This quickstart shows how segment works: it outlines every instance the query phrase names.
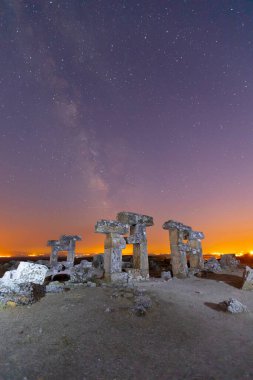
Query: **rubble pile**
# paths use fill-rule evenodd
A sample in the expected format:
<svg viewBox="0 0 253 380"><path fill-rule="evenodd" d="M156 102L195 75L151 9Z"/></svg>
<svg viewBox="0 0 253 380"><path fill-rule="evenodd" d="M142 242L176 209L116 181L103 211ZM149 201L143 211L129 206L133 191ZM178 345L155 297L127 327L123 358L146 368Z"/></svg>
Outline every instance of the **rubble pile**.
<svg viewBox="0 0 253 380"><path fill-rule="evenodd" d="M222 271L221 265L217 259L213 257L206 261L205 261L204 265L204 269L209 272L218 273Z"/></svg>
<svg viewBox="0 0 253 380"><path fill-rule="evenodd" d="M25 305L33 303L37 301L44 296L46 290L43 284L48 270L47 266L26 262L20 262L20 263L17 269L5 272L4 276L0 280L0 301L3 306L11 302L18 305Z"/></svg>
<svg viewBox="0 0 253 380"><path fill-rule="evenodd" d="M240 262L240 261L236 259L236 255L234 254L223 254L225 255L221 255L220 264L221 268L227 270L231 270L235 269L239 266Z"/></svg>

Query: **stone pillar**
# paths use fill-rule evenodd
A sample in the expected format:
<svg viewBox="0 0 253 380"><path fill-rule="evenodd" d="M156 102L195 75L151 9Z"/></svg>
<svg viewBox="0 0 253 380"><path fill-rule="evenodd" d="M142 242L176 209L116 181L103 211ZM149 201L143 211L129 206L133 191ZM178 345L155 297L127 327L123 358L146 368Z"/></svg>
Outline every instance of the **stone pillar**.
<svg viewBox="0 0 253 380"><path fill-rule="evenodd" d="M51 248L50 263L50 267L56 267L58 262L58 253L60 249L60 241L58 240L49 240L47 244L47 246L50 246Z"/></svg>
<svg viewBox="0 0 253 380"><path fill-rule="evenodd" d="M127 244L133 244L133 266L135 270L139 271L140 275L145 278L148 278L149 274L149 267L147 246L146 227L154 225L153 218L149 216L128 212L121 212L117 214L117 218L120 222L130 224L130 236L126 240Z"/></svg>
<svg viewBox="0 0 253 380"><path fill-rule="evenodd" d="M49 240L47 244L47 245L52 247L52 250L50 258L50 267L56 267L58 262L58 253L61 251L66 251L68 252L67 259L67 266L70 267L74 265L75 252L75 248L76 242L81 240L81 237L77 235L62 235L59 240Z"/></svg>
<svg viewBox="0 0 253 380"><path fill-rule="evenodd" d="M73 263L74 265L75 251L76 243L74 239L71 239L69 242L68 250L67 261L69 263Z"/></svg>
<svg viewBox="0 0 253 380"><path fill-rule="evenodd" d="M188 274L187 257L187 253L190 249L188 242L188 237L190 230L191 232L191 227L185 225L181 223L171 220L169 220L163 224L163 229L169 230L170 243L171 253L171 260L173 276L180 278L185 278Z"/></svg>
<svg viewBox="0 0 253 380"><path fill-rule="evenodd" d="M129 225L121 223L117 221L107 220L101 220L96 223L95 230L96 233L102 233L106 235L104 246L104 262L105 278L112 281L119 279L117 275L122 272L122 249L126 247L126 241L122 235L129 233Z"/></svg>
<svg viewBox="0 0 253 380"><path fill-rule="evenodd" d="M200 241L204 239L204 235L202 232L196 231L191 231L189 235L190 255L190 269L194 271L195 270L203 270L204 268L204 261L202 251L202 245Z"/></svg>
<svg viewBox="0 0 253 380"><path fill-rule="evenodd" d="M68 267L72 267L74 264L75 255L76 241L80 241L82 240L80 236L76 235L62 235L60 239L61 246L61 250L65 250L68 252L67 257L67 263Z"/></svg>

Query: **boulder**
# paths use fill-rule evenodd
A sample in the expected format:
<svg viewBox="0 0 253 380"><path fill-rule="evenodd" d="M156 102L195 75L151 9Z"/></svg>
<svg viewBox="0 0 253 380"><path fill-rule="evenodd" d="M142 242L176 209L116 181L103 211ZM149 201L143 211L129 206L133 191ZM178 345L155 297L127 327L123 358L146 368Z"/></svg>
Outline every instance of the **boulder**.
<svg viewBox="0 0 253 380"><path fill-rule="evenodd" d="M220 264L221 268L224 269L236 269L240 263L240 261L236 259L236 255L234 254L223 254L225 255L221 255Z"/></svg>
<svg viewBox="0 0 253 380"><path fill-rule="evenodd" d="M4 276L0 279L0 285L12 286L14 281L17 284L31 283L43 285L48 269L45 265L41 265L33 263L27 262L20 262L20 263L17 269L15 270L5 272Z"/></svg>
<svg viewBox="0 0 253 380"><path fill-rule="evenodd" d="M58 293L63 292L65 288L64 283L57 281L53 281L49 283L46 287L46 293Z"/></svg>
<svg viewBox="0 0 253 380"><path fill-rule="evenodd" d="M217 273L221 271L222 270L219 262L216 258L212 257L214 258L211 258L204 263L204 269L207 271Z"/></svg>
<svg viewBox="0 0 253 380"><path fill-rule="evenodd" d="M247 312L248 310L246 306L241 303L237 300L232 298L228 299L230 300L224 301L224 303L226 307L226 311L234 314L237 313Z"/></svg>
<svg viewBox="0 0 253 380"><path fill-rule="evenodd" d="M5 305L9 302L13 302L18 305L26 305L31 304L41 299L45 294L46 289L44 285L37 284L31 283L25 283L21 284L21 283L15 285L15 289L10 287L9 288L5 286L5 287L1 286L0 289L0 302Z"/></svg>
<svg viewBox="0 0 253 380"><path fill-rule="evenodd" d="M171 273L170 271L162 271L161 274L161 278L166 281L170 280L172 278Z"/></svg>
<svg viewBox="0 0 253 380"><path fill-rule="evenodd" d="M244 271L243 277L243 281L244 280L242 288L244 290L253 290L253 269L247 266L246 267Z"/></svg>
<svg viewBox="0 0 253 380"><path fill-rule="evenodd" d="M81 260L80 264L79 265L80 268L91 268L92 266L92 262L91 262L87 260Z"/></svg>
<svg viewBox="0 0 253 380"><path fill-rule="evenodd" d="M69 269L70 278L70 282L75 283L84 283L93 280L100 279L102 278L104 274L104 270L99 268L95 268L91 267L87 268L82 268L82 267L78 265L73 267Z"/></svg>
<svg viewBox="0 0 253 380"><path fill-rule="evenodd" d="M99 255L95 255L93 256L93 260L92 264L94 268L102 268L103 270L104 264L104 254L97 254Z"/></svg>

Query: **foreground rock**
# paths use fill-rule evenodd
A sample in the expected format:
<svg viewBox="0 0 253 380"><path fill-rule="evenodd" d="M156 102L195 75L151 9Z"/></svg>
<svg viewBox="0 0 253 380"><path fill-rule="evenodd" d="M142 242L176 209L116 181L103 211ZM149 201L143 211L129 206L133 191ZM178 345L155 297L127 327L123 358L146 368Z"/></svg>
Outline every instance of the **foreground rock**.
<svg viewBox="0 0 253 380"><path fill-rule="evenodd" d="M248 310L246 306L241 303L238 300L231 298L229 300L225 301L224 302L225 307L227 312L229 312L233 314L238 313L248 312Z"/></svg>
<svg viewBox="0 0 253 380"><path fill-rule="evenodd" d="M244 281L242 288L244 290L253 290L253 269L249 268L251 267L246 266L243 277Z"/></svg>
<svg viewBox="0 0 253 380"><path fill-rule="evenodd" d="M37 301L45 295L45 286L43 285L48 269L46 266L27 262L20 262L18 269L5 272L4 276L0 280L0 301L2 305L6 305L11 304L12 306L19 305L25 305L33 303Z"/></svg>
<svg viewBox="0 0 253 380"><path fill-rule="evenodd" d="M215 258L211 258L204 263L204 268L205 270L210 272L217 273L221 272L222 269L221 268L219 261Z"/></svg>
<svg viewBox="0 0 253 380"><path fill-rule="evenodd" d="M236 259L236 255L234 254L223 254L225 255L221 255L220 264L221 268L224 269L229 270L233 270L237 268L240 263L240 261Z"/></svg>
<svg viewBox="0 0 253 380"><path fill-rule="evenodd" d="M0 279L0 286L6 286L15 287L16 284L31 283L42 285L44 282L48 269L45 265L41 265L33 263L25 262L20 262L20 263L17 269L5 272L4 276Z"/></svg>
<svg viewBox="0 0 253 380"><path fill-rule="evenodd" d="M26 305L34 303L41 299L45 294L45 287L46 286L32 283L25 283L23 284L16 284L15 289L8 287L0 286L0 303L3 305L9 305L13 306L20 305Z"/></svg>

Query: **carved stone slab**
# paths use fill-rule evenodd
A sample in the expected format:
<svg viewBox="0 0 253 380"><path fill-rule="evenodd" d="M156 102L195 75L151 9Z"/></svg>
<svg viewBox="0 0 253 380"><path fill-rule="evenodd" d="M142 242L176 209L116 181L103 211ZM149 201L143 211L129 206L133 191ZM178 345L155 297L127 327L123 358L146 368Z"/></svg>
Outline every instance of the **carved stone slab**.
<svg viewBox="0 0 253 380"><path fill-rule="evenodd" d="M130 228L128 224L113 220L108 220L102 219L97 222L95 226L95 232L98 233L103 233L105 234L114 233L122 235L129 233L129 228Z"/></svg>
<svg viewBox="0 0 253 380"><path fill-rule="evenodd" d="M119 212L117 215L117 220L122 223L128 224L131 226L133 226L139 224L144 224L147 226L154 226L153 217L147 215L143 215L131 212L127 212L123 211L124 212Z"/></svg>
<svg viewBox="0 0 253 380"><path fill-rule="evenodd" d="M191 227L183 224L183 223L178 222L173 220L169 220L163 224L163 229L168 230L176 229L180 231L192 231Z"/></svg>

